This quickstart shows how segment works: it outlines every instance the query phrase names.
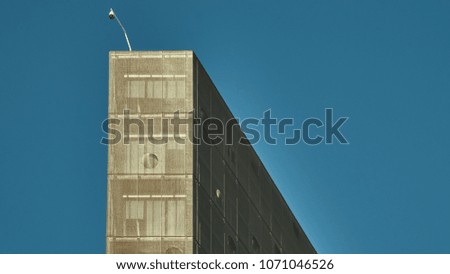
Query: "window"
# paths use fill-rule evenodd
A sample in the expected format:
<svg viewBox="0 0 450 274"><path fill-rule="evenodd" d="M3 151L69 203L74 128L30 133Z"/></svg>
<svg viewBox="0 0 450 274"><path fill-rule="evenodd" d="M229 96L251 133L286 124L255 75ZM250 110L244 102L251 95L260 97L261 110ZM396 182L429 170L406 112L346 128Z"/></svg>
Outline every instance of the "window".
<svg viewBox="0 0 450 274"><path fill-rule="evenodd" d="M206 112L203 108L201 108L200 113L200 119L203 121L207 119L208 117L207 113Z"/></svg>
<svg viewBox="0 0 450 274"><path fill-rule="evenodd" d="M291 223L293 224L294 235L295 234L298 239L300 235L300 230L298 226L295 222Z"/></svg>
<svg viewBox="0 0 450 274"><path fill-rule="evenodd" d="M163 206L163 202L164 201L155 199L156 200L150 200L146 201L146 225L147 223L146 232L146 236L161 236L161 231L162 225L161 223L163 218L162 218L161 214Z"/></svg>
<svg viewBox="0 0 450 274"><path fill-rule="evenodd" d="M255 163L256 162L251 162L251 166L252 170L257 177L259 174L259 164Z"/></svg>
<svg viewBox="0 0 450 274"><path fill-rule="evenodd" d="M127 201L126 204L126 218L129 219L143 219L143 201L131 200L133 201Z"/></svg>
<svg viewBox="0 0 450 274"><path fill-rule="evenodd" d="M131 201L126 201L125 206L125 215L126 215L124 227L125 231L125 235L130 236L138 236L138 237L142 234L143 230L142 231L143 225L143 219L144 205L143 201L133 200L129 200Z"/></svg>
<svg viewBox="0 0 450 274"><path fill-rule="evenodd" d="M165 98L177 98L177 91L176 82L174 81L167 81L166 83L165 81L166 87L166 94Z"/></svg>
<svg viewBox="0 0 450 274"><path fill-rule="evenodd" d="M178 98L185 98L185 82L183 81L176 81L177 85L177 94Z"/></svg>
<svg viewBox="0 0 450 274"><path fill-rule="evenodd" d="M252 245L253 253L260 253L260 246L256 238L253 235L251 243Z"/></svg>
<svg viewBox="0 0 450 274"><path fill-rule="evenodd" d="M162 93L162 81L147 81L147 98L161 99L163 98Z"/></svg>
<svg viewBox="0 0 450 274"><path fill-rule="evenodd" d="M124 230L125 236L148 236L185 236L185 200L180 198L151 197L151 195L143 195L138 199L134 198L126 198L125 205L125 209Z"/></svg>
<svg viewBox="0 0 450 274"><path fill-rule="evenodd" d="M230 162L234 164L235 162L235 156L234 151L232 147L232 145L226 145L227 148L227 152L228 158L232 161Z"/></svg>
<svg viewBox="0 0 450 274"><path fill-rule="evenodd" d="M281 254L281 251L277 244L274 244L274 254Z"/></svg>
<svg viewBox="0 0 450 274"><path fill-rule="evenodd" d="M128 83L129 93L129 97L132 98L144 98L145 96L145 81L129 81Z"/></svg>
<svg viewBox="0 0 450 274"><path fill-rule="evenodd" d="M180 98L181 99L185 98L185 81L180 81L168 80L163 82L164 86L164 98L172 99L176 98Z"/></svg>
<svg viewBox="0 0 450 274"><path fill-rule="evenodd" d="M184 144L180 144L175 141L170 140L167 144L166 157L166 172L169 173L184 173L185 169L184 162L185 146Z"/></svg>
<svg viewBox="0 0 450 274"><path fill-rule="evenodd" d="M227 253L232 254L236 254L236 246L234 241L232 237L230 236L228 236L227 239L227 245L229 252Z"/></svg>
<svg viewBox="0 0 450 274"><path fill-rule="evenodd" d="M165 207L165 211L163 217L165 218L165 222L163 225L164 229L163 232L163 236L184 236L184 231L185 225L184 221L185 213L185 200L177 200L173 199L166 201Z"/></svg>
<svg viewBox="0 0 450 274"><path fill-rule="evenodd" d="M129 98L137 98L160 99L165 98L169 99L173 99L177 98L184 99L186 94L185 87L185 80L153 80L149 81L139 80L129 80L128 83L128 94Z"/></svg>

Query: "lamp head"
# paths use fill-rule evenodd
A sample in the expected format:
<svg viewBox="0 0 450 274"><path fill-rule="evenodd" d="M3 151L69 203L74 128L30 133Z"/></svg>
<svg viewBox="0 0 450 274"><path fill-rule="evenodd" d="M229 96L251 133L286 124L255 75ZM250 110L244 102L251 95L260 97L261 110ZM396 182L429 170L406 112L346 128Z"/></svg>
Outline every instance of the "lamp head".
<svg viewBox="0 0 450 274"><path fill-rule="evenodd" d="M116 19L115 18L115 14L112 8L111 7L109 14L109 18L112 20Z"/></svg>

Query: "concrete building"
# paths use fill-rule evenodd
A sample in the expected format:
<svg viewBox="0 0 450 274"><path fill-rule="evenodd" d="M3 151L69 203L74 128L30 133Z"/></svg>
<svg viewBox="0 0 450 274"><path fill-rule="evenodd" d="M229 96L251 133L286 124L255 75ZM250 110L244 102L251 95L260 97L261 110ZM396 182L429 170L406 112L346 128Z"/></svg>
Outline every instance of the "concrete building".
<svg viewBox="0 0 450 274"><path fill-rule="evenodd" d="M202 126L196 126L197 121L204 121L211 117L226 121L233 120L232 114L203 67L192 51L126 51L120 52L110 52L109 91L109 106L110 132L121 138L119 143L110 140L108 158L107 253L316 253L313 247L255 152L251 145L239 143L240 138L245 137L239 127L235 127L230 137L232 145L224 144L210 145L203 142L196 144L188 140L184 144L176 139L202 137ZM172 121L177 116L184 121L178 133Z"/></svg>

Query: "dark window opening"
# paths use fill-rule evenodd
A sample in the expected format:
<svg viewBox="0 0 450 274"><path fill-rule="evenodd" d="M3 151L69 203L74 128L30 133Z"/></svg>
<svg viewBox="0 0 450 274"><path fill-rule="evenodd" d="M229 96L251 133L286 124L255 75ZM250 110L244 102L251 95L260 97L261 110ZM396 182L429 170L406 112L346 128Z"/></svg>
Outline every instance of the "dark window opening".
<svg viewBox="0 0 450 274"><path fill-rule="evenodd" d="M233 149L231 145L227 145L227 152L228 158L232 161L230 162L234 164L235 162L235 154Z"/></svg>
<svg viewBox="0 0 450 274"><path fill-rule="evenodd" d="M208 116L206 112L202 107L200 110L200 119L203 121L207 119L208 117Z"/></svg>
<svg viewBox="0 0 450 274"><path fill-rule="evenodd" d="M254 162L252 162L251 165L251 167L256 176L260 175L259 174L259 165Z"/></svg>
<svg viewBox="0 0 450 274"><path fill-rule="evenodd" d="M294 221L293 223L293 229L296 236L298 239L300 236L300 230L298 226Z"/></svg>
<svg viewBox="0 0 450 274"><path fill-rule="evenodd" d="M260 246L256 238L254 237L252 237L252 243L251 241L252 245L253 251L255 253L260 253Z"/></svg>
<svg viewBox="0 0 450 274"><path fill-rule="evenodd" d="M229 250L229 254L236 254L236 246L234 241L232 237L230 236L228 236L227 239L227 245Z"/></svg>
<svg viewBox="0 0 450 274"><path fill-rule="evenodd" d="M274 254L281 254L281 251L277 244L274 244Z"/></svg>

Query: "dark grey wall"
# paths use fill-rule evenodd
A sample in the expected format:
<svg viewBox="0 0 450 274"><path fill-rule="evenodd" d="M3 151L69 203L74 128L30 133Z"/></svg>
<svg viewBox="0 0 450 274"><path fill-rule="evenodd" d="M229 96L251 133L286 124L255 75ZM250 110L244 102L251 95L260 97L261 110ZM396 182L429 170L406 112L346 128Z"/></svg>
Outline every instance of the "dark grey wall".
<svg viewBox="0 0 450 274"><path fill-rule="evenodd" d="M239 139L245 136L238 127L233 130L233 145L220 144L212 146L204 143L194 148L194 215L196 219L194 223L194 253L316 253L314 249L257 155L251 146L240 144ZM194 55L194 100L195 114L197 118L206 119L212 117L218 118L222 121L227 121L234 118L232 114L221 96L198 59ZM201 137L201 129L197 129L196 135ZM217 192L221 193L219 198Z"/></svg>

